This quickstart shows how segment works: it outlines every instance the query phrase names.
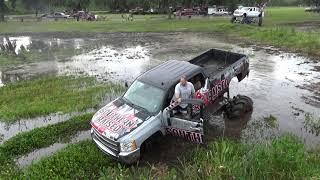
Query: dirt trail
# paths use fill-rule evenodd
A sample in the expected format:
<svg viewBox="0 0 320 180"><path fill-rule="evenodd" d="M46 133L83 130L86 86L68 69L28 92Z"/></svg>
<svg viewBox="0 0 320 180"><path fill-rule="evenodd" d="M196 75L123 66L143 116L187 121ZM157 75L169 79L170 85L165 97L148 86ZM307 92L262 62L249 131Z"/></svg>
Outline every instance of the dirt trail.
<svg viewBox="0 0 320 180"><path fill-rule="evenodd" d="M2 84L23 79L28 79L50 73L58 75L75 75L82 76L87 75L96 77L99 81L131 81L141 73L163 62L171 59L182 60L187 60L210 48L217 48L247 54L250 58L250 76L240 83L234 79L230 84L231 95L242 94L251 97L254 102L254 109L252 115L245 120L241 121L246 123L234 124L227 123L220 117L216 118L217 136L225 135L238 138L245 142L252 143L265 140L283 133L291 133L298 136L311 148L320 145L319 133L310 131L311 125L305 123L305 114L309 113L316 117L320 117L320 104L319 91L320 81L319 62L293 53L284 52L272 47L248 46L244 47L233 39L227 39L217 34L205 33L120 33L118 34L101 34L97 37L86 37L58 38L38 37L35 41L54 42L57 48L79 48L83 53L73 55L64 59L58 59L54 57L45 61L26 65L22 65L17 68L2 70L0 74ZM172 142L172 148L168 147L160 148L164 155L173 153L178 148L174 146L182 141L177 142ZM267 117L272 115L277 119L270 122ZM30 37L32 43L34 38ZM76 42L81 43L79 47ZM159 157L166 159L160 155Z"/></svg>

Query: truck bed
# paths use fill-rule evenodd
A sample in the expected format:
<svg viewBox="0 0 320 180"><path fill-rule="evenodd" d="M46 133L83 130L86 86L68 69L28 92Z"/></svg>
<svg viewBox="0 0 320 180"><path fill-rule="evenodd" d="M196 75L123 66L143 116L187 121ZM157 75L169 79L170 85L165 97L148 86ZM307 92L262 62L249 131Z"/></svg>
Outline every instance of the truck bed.
<svg viewBox="0 0 320 180"><path fill-rule="evenodd" d="M209 76L213 76L224 70L241 59L247 57L244 55L230 52L221 50L213 49L211 49L206 52L190 60L189 62L204 68L205 73Z"/></svg>

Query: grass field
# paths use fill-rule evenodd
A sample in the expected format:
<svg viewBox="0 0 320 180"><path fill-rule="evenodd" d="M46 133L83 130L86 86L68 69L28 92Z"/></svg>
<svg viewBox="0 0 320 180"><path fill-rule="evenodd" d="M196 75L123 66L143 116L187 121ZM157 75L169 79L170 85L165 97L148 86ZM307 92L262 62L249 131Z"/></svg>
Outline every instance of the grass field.
<svg viewBox="0 0 320 180"><path fill-rule="evenodd" d="M312 21L316 21L320 22L320 14L306 13L303 8L293 7L267 8L266 13L265 22L263 27L259 27L256 25L248 25L232 24L229 22L229 18L223 17L200 18L190 19L192 20L184 19L180 20L176 19L170 20L166 19L164 15L155 15L137 16L135 21L131 22L123 22L119 14L115 15L107 15L107 21L87 22L66 21L50 22L26 22L22 23L18 22L9 22L0 24L0 32L3 33L26 32L160 32L183 31L210 32L221 32L247 38L262 43L274 45L291 49L291 50L303 52L312 55L320 56L320 52L318 50L320 46L320 31L308 32L297 32L294 28L294 26L288 26L288 23L298 23Z"/></svg>
<svg viewBox="0 0 320 180"><path fill-rule="evenodd" d="M2 172L1 177L15 177L19 179L50 179L54 178L63 179L74 179L78 178L93 179L155 179L218 179L316 179L320 178L320 155L314 152L307 152L302 143L292 136L283 136L274 140L270 143L251 146L228 140L223 139L210 143L207 148L199 148L186 154L179 164L172 166L165 164L136 165L128 166L121 165L105 156L101 153L91 141L83 141L77 144L71 145L49 157L41 159L41 160L24 169L18 169L12 164L9 173Z"/></svg>
<svg viewBox="0 0 320 180"><path fill-rule="evenodd" d="M114 92L116 93L125 90L121 86L113 84L99 84L92 78L55 77L43 78L45 79L24 81L16 83L9 84L4 87L0 88L0 121L13 122L21 118L29 118L56 112L61 112L65 113L79 111L79 112L84 111L89 108L97 107L104 97L109 93Z"/></svg>
<svg viewBox="0 0 320 180"><path fill-rule="evenodd" d="M77 133L78 131L87 130L91 127L89 124L92 114L86 114L74 117L64 122L62 122L52 125L46 126L48 127L37 128L30 131L21 133L4 142L0 147L0 179L7 177L17 176L19 170L14 163L14 159L20 156L31 152L36 149L47 147L54 143L66 140Z"/></svg>
<svg viewBox="0 0 320 180"><path fill-rule="evenodd" d="M83 114L72 118L64 122L33 129L19 134L3 142L0 146L0 179L156 179L277 179L320 179L320 155L319 151L310 152L297 138L290 135L285 135L260 144L250 145L222 138L205 146L183 153L179 163L175 164L169 163L134 165L128 166L120 164L104 155L92 141L88 140L69 145L65 148L20 170L15 163L15 159L38 149L44 148L56 143L68 140L80 131L89 130L92 114ZM308 33L295 31L293 27L286 24L310 21L320 21L319 15L305 13L302 8L287 7L289 8L267 8L264 28L253 25L230 24L228 18L219 17L211 18L172 20L167 20L165 15L145 16L136 16L135 22L123 22L120 15L104 14L106 21L88 22L63 21L53 22L14 22L0 23L0 33L50 32L160 32L181 31L218 32L255 41L255 43L266 43L314 55L320 56L320 31ZM41 79L28 80L12 83L0 88L0 121L13 122L21 118L30 118L57 112L65 113L78 111L83 112L89 108L96 107L106 95L114 92L119 93L125 90L122 86L109 83L99 83L93 78L83 77L79 78L71 77L45 77ZM9 56L0 55L0 65L20 63L20 59L13 59ZM37 61L42 55L35 56L31 53L26 55L27 59ZM270 124L275 124L276 118L271 115L268 120ZM311 116L307 123L315 122ZM319 128L318 124L312 128Z"/></svg>

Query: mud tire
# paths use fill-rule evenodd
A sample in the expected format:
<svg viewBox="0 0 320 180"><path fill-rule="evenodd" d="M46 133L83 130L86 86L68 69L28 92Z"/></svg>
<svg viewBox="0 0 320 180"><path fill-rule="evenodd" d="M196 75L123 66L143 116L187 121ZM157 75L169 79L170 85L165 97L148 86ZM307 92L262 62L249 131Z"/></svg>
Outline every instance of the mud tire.
<svg viewBox="0 0 320 180"><path fill-rule="evenodd" d="M156 146L160 144L160 140L162 137L163 136L162 133L158 132L154 134L142 143L141 148L141 152L146 152L151 151L154 147L155 146ZM141 156L142 158L142 155Z"/></svg>
<svg viewBox="0 0 320 180"><path fill-rule="evenodd" d="M245 14L243 14L243 17L241 21L241 24L243 24L247 23L247 15Z"/></svg>
<svg viewBox="0 0 320 180"><path fill-rule="evenodd" d="M234 17L233 15L230 21L232 23L234 23L236 19L235 15Z"/></svg>
<svg viewBox="0 0 320 180"><path fill-rule="evenodd" d="M258 26L260 26L261 28L263 20L262 16L259 16L258 22Z"/></svg>
<svg viewBox="0 0 320 180"><path fill-rule="evenodd" d="M226 106L225 111L225 115L226 115L228 119L233 120L238 119L242 117L247 113L251 112L253 109L253 101L249 97L241 95L236 95Z"/></svg>

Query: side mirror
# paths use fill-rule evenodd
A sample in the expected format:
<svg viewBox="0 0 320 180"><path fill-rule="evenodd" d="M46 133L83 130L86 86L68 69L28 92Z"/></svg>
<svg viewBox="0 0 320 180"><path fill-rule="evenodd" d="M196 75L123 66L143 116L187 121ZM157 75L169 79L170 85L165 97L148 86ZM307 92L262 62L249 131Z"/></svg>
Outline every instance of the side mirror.
<svg viewBox="0 0 320 180"><path fill-rule="evenodd" d="M124 84L127 89L129 86L127 81L125 81L125 84Z"/></svg>

